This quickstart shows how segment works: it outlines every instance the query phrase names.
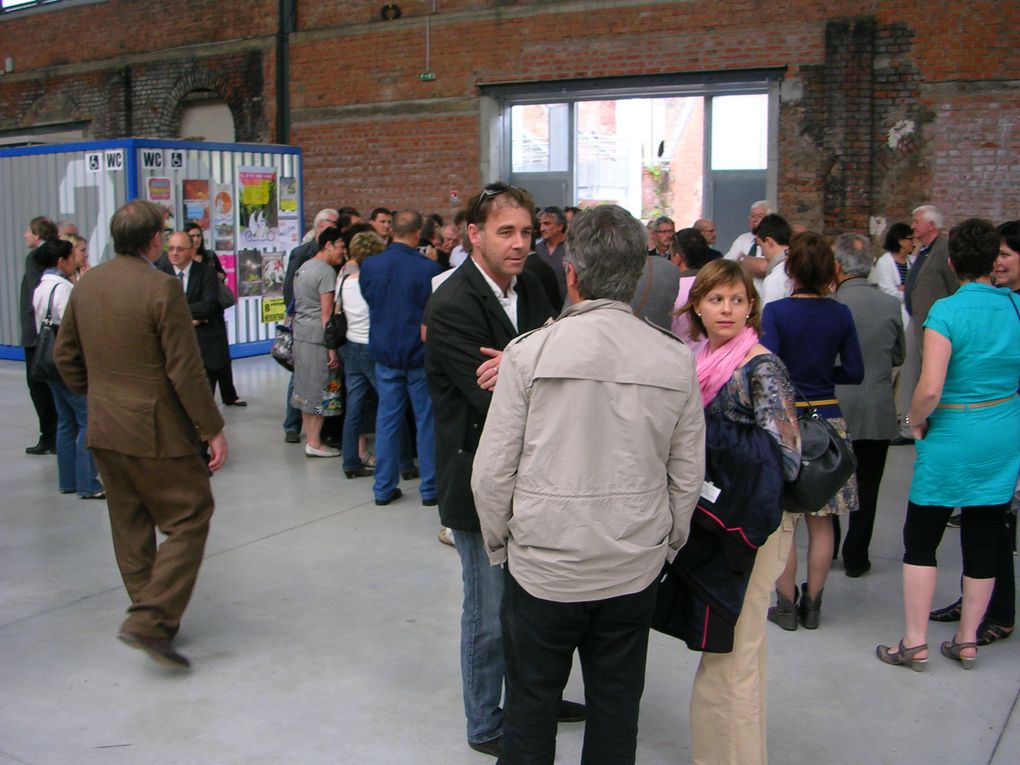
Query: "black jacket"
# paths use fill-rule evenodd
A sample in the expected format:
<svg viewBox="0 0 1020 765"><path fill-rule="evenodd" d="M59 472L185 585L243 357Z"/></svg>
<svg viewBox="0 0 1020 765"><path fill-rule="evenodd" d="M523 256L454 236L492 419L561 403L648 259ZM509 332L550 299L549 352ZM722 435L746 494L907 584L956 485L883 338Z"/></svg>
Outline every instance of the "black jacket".
<svg viewBox="0 0 1020 765"><path fill-rule="evenodd" d="M223 310L220 306L218 296L218 280L215 270L202 262L192 261L189 274L186 297L193 319L201 323L194 325L203 365L208 369L221 369L229 363L229 348ZM175 277L174 267L167 260L157 261L157 267Z"/></svg>
<svg viewBox="0 0 1020 765"><path fill-rule="evenodd" d="M516 281L518 330L514 329L494 293L470 257L437 290L426 307L425 320L427 331L425 367L434 412L436 439L436 459L439 513L443 524L455 530L479 532L480 528L470 485L472 463L493 394L478 387L475 370L487 357L480 352L481 346L502 350L516 335L541 327L553 314L539 280L526 270Z"/></svg>

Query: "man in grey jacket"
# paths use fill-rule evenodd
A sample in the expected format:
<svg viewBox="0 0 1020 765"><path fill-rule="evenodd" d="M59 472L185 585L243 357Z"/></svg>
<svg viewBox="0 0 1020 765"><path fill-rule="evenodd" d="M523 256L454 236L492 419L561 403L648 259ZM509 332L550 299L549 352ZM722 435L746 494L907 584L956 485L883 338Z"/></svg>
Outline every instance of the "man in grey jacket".
<svg viewBox="0 0 1020 765"><path fill-rule="evenodd" d="M678 338L634 317L629 305L644 264L646 235L643 226L622 208L609 204L576 215L568 233L566 280L571 304L556 321L509 344L503 355L497 384L473 465L472 487L486 551L493 565L507 564L502 614L508 692L500 763L551 762L554 757L557 713L575 649L579 652L589 710L581 761L617 765L634 763L638 715L656 583L664 561L684 544L704 476L704 418L692 354Z"/></svg>
<svg viewBox="0 0 1020 765"><path fill-rule="evenodd" d="M892 368L901 364L905 356L905 342L898 300L882 292L867 281L872 265L871 245L867 237L857 234L843 234L836 240L835 253L838 288L834 299L850 308L855 323L864 361L865 377L861 385L836 385L836 394L847 423L857 461L856 471L861 509L849 515L847 535L841 547L846 576L858 577L870 570L869 549L876 514L878 495L890 441L898 432L891 374Z"/></svg>

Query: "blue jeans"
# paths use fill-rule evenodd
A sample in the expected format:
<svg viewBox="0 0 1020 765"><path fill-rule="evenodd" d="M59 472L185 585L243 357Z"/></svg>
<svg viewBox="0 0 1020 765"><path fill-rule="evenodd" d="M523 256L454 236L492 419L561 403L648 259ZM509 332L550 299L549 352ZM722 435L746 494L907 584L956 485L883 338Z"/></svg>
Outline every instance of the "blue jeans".
<svg viewBox="0 0 1020 765"><path fill-rule="evenodd" d="M86 446L87 408L86 397L74 393L62 384L50 384L50 388L57 411L56 447L58 470L58 489L64 493L77 493L80 497L94 494L103 488L97 476L97 470L90 453Z"/></svg>
<svg viewBox="0 0 1020 765"><path fill-rule="evenodd" d="M503 712L500 705L503 693L505 668L500 611L504 588L504 573L501 568L490 565L480 533L455 530L456 549L461 561L464 596L462 609L460 650L464 707L467 720L467 740L472 743L484 743L503 734Z"/></svg>
<svg viewBox="0 0 1020 765"><path fill-rule="evenodd" d="M423 499L436 498L435 465L435 444L434 425L431 401L427 388L424 368L398 369L375 364L376 389L379 399L376 423L376 450L377 462L375 471L374 494L376 499L385 500L391 496L398 483L400 467L401 426L409 398L412 407L417 429L417 443L420 477L420 492Z"/></svg>
<svg viewBox="0 0 1020 765"><path fill-rule="evenodd" d="M369 387L376 388L374 366L367 344L348 342L339 349L343 363L344 381L346 388L346 407L342 438L343 470L352 471L362 467L359 451L358 440L361 430L364 399Z"/></svg>
<svg viewBox="0 0 1020 765"><path fill-rule="evenodd" d="M286 413L283 425L285 432L289 433L291 432L300 433L302 429L302 420L300 410L294 407L291 402L293 393L293 373L290 377L288 384L286 402Z"/></svg>

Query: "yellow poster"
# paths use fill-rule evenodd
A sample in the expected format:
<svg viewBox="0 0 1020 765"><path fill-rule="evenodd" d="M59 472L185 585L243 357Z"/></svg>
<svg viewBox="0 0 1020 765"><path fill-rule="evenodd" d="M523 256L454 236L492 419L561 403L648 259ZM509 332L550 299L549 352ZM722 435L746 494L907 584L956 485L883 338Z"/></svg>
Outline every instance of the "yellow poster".
<svg viewBox="0 0 1020 765"><path fill-rule="evenodd" d="M282 296L275 298L263 298L262 305L262 323L271 323L282 322L286 316L286 307Z"/></svg>

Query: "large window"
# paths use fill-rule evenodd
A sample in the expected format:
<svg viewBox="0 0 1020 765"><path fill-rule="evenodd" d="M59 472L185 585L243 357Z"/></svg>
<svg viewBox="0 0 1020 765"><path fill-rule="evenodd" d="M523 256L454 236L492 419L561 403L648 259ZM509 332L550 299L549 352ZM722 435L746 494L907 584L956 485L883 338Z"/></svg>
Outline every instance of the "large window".
<svg viewBox="0 0 1020 765"><path fill-rule="evenodd" d="M714 218L722 247L745 228L749 203L767 197L771 147L775 138L775 125L770 123L770 78L762 75L757 82L675 87L673 94L659 84L646 94L629 82L622 88L561 85L551 88L547 99L540 93L506 93L496 86L500 130L504 156L490 158L493 174L529 189L539 205L590 205L616 202L644 221L664 214L674 219L679 229L702 217Z"/></svg>

